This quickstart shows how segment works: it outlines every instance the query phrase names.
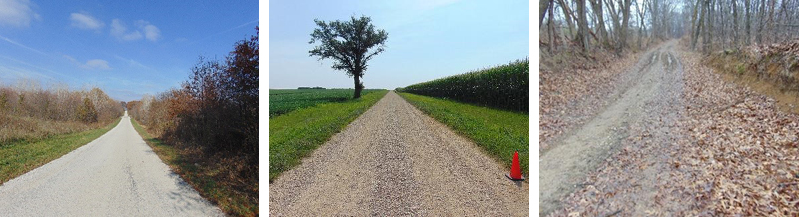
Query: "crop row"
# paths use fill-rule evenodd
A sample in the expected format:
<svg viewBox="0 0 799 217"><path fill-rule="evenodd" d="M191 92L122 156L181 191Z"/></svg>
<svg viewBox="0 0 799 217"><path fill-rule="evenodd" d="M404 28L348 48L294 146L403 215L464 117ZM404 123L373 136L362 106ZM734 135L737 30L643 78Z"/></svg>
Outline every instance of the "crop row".
<svg viewBox="0 0 799 217"><path fill-rule="evenodd" d="M492 107L517 111L528 112L529 89L528 85L529 79L529 59L523 59L517 60L508 64L458 75L451 76L416 84L403 88L398 88L397 91L410 93L434 97L451 99L476 104Z"/></svg>
<svg viewBox="0 0 799 217"><path fill-rule="evenodd" d="M332 102L341 102L352 99L354 89L269 89L269 117L272 118L295 110L314 106L318 104ZM376 90L370 89L365 89L362 94L366 94Z"/></svg>

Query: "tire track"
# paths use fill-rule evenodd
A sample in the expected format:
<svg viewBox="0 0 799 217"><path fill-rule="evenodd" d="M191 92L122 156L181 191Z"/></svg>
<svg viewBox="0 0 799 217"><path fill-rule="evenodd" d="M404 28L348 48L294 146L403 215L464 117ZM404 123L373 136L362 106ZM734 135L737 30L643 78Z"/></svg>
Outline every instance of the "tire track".
<svg viewBox="0 0 799 217"><path fill-rule="evenodd" d="M540 194L539 206L541 210L539 214L545 215L560 208L562 204L561 200L576 190L591 183L584 183L586 176L598 169L608 157L613 156L621 148L623 141L637 131L631 131L632 126L638 126L645 119L650 118L660 111L650 109L653 104L671 103L669 99L662 97L661 93L668 90L676 90L681 87L671 85L675 81L679 81L681 74L672 73L676 66L674 57L670 54L672 42L654 49L643 56L637 65L643 65L640 70L632 71L630 83L620 87L629 87L617 90L618 98L590 121L581 127L569 134L552 148L540 156L539 174Z"/></svg>

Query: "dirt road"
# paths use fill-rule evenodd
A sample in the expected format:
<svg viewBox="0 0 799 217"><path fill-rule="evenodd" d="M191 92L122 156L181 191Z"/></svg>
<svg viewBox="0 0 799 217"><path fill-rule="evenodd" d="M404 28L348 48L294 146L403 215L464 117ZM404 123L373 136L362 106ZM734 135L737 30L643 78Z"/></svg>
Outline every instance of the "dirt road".
<svg viewBox="0 0 799 217"><path fill-rule="evenodd" d="M179 216L224 216L219 209L204 199L190 186L169 169L153 152L134 129L128 116L124 116L117 126L101 137L51 162L7 182L0 187L0 216Z"/></svg>
<svg viewBox="0 0 799 217"><path fill-rule="evenodd" d="M587 175L593 173L608 158L623 151L624 141L645 138L652 145L667 145L678 137L672 129L680 114L680 93L682 93L682 66L674 48L677 40L668 42L643 54L636 65L622 76L628 76L629 79L619 79L628 83L619 86L610 99L615 100L595 117L554 144L552 148L540 156L539 174L540 194L540 214L545 215L562 207L561 201L576 189L584 187L593 183L584 183ZM654 199L649 192L654 192L664 178L668 157L657 153L651 153L647 157L647 168L640 173L632 175L634 182L630 189L634 189L635 193L629 193L634 200L634 208L624 212L636 216L649 214L646 209Z"/></svg>
<svg viewBox="0 0 799 217"><path fill-rule="evenodd" d="M528 216L528 182L514 184L504 177L506 171L493 159L485 155L476 145L461 137L415 108L392 91L340 133L335 135L302 162L301 166L285 172L270 185L270 216L365 216L369 215L386 216L408 215L437 216Z"/></svg>

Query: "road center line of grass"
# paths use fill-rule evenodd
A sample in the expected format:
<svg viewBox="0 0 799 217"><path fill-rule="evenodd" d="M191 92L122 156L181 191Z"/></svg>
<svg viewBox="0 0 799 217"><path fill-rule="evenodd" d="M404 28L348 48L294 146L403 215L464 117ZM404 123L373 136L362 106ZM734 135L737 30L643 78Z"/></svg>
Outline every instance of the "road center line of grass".
<svg viewBox="0 0 799 217"><path fill-rule="evenodd" d="M117 126L121 119L120 117L117 120L101 128L80 132L51 136L43 139L35 140L20 140L0 145L0 185L11 179L19 176L48 163L98 138Z"/></svg>

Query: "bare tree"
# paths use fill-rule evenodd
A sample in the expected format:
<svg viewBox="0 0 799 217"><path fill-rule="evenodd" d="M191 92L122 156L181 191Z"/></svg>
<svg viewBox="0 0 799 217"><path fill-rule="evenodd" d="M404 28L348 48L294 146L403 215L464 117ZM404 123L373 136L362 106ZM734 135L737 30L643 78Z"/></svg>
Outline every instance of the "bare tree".
<svg viewBox="0 0 799 217"><path fill-rule="evenodd" d="M607 33L604 21L602 2L601 0L590 0L591 5L598 24L598 31L602 41L602 45L605 46L609 46L610 43L608 37L608 33Z"/></svg>
<svg viewBox="0 0 799 217"><path fill-rule="evenodd" d="M588 27L587 22L587 18L585 10L585 0L577 0L577 5L578 27L578 34L576 39L582 48L583 52L587 52L589 48Z"/></svg>

